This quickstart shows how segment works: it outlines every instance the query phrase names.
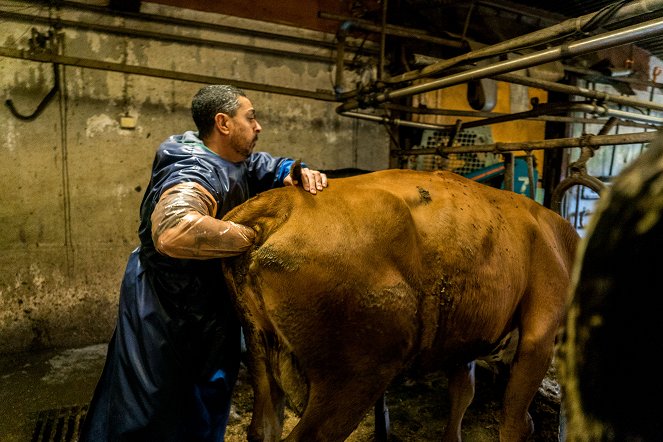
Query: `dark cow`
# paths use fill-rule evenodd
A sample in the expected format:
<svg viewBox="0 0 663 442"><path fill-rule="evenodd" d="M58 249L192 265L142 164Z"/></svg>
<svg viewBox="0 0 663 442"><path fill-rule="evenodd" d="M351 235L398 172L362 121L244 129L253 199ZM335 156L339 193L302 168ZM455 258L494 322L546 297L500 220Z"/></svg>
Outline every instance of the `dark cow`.
<svg viewBox="0 0 663 442"><path fill-rule="evenodd" d="M663 328L661 324L663 281L659 274L663 268L663 135L659 135L643 154L627 167L613 182L602 195L583 242L574 274L572 291L574 295L560 348L559 366L566 420L565 429L568 441L663 441L662 415L663 379L656 368L657 358L663 351Z"/></svg>
<svg viewBox="0 0 663 442"><path fill-rule="evenodd" d="M520 335L504 397L500 436L501 441L523 441L534 431L528 408L552 360L556 333L564 318L571 269L578 237L574 229L559 215L522 195L492 188L449 172L386 170L347 178L331 179L328 188L315 196L294 187L279 188L259 195L231 211L226 218L252 227L258 232L254 250L224 263L224 271L245 329L254 394L253 416L248 435L250 441L280 441L285 400L302 416L285 441L341 441L347 438L396 376L408 369L422 373L447 369L452 409L444 440L460 441L461 420L474 395L474 360L490 354L511 336Z"/></svg>

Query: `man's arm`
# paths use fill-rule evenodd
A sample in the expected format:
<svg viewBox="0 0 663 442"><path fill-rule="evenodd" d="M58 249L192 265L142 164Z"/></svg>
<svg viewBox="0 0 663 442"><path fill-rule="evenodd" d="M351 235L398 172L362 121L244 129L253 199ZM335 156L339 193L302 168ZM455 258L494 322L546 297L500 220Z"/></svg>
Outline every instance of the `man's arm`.
<svg viewBox="0 0 663 442"><path fill-rule="evenodd" d="M255 238L255 233L251 228L231 222L216 219L217 204L211 194L200 184L193 182L184 182L171 187L162 194L151 216L152 228L152 237L155 247L160 253L174 258L193 259L206 259L233 256L244 252L252 245Z"/></svg>

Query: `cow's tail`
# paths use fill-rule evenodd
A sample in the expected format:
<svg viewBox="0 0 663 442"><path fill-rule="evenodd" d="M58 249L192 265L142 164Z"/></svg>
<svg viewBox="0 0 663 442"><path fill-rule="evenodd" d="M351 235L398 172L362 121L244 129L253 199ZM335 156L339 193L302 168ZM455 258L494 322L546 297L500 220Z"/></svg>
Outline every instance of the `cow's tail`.
<svg viewBox="0 0 663 442"><path fill-rule="evenodd" d="M288 219L293 209L293 199L298 191L293 187L285 187L270 190L262 193L237 206L225 215L223 219L247 226L255 230L257 234L255 243L256 247L262 245L272 233Z"/></svg>
<svg viewBox="0 0 663 442"><path fill-rule="evenodd" d="M272 360L271 365L276 382L286 395L290 406L297 415L301 416L307 405L309 394L309 383L299 365L298 360L294 354L287 347L282 341L275 348L271 355Z"/></svg>

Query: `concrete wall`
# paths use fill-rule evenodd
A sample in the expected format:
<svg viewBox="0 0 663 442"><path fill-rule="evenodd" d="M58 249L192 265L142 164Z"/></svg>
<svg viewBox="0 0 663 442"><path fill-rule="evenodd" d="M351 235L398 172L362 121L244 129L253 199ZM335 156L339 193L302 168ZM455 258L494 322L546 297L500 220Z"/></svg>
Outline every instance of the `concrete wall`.
<svg viewBox="0 0 663 442"><path fill-rule="evenodd" d="M34 121L16 119L6 106L0 107L0 196L0 353L107 342L115 321L120 282L128 254L137 245L138 209L148 179L154 151L161 141L172 134L194 129L189 110L191 97L203 84L71 66L60 66L60 91ZM333 65L212 47L124 37L120 35L64 26L61 54L105 61L309 90L331 91ZM375 170L389 167L389 135L378 125L337 116L334 103L246 90L256 108L263 130L257 149L304 159L314 168L329 169L351 167ZM30 114L54 84L52 64L11 58L0 58L0 98L11 100L22 114ZM50 12L67 20L83 20L231 42L264 46L279 44L200 29L130 23L122 19L65 9ZM305 31L222 16L147 4L151 13L297 35ZM0 46L27 49L32 27L45 34L49 27L5 19L0 29ZM121 128L120 118L127 115L135 119L135 129ZM306 31L308 36L332 41L333 36ZM45 7L32 6L32 11L48 16Z"/></svg>

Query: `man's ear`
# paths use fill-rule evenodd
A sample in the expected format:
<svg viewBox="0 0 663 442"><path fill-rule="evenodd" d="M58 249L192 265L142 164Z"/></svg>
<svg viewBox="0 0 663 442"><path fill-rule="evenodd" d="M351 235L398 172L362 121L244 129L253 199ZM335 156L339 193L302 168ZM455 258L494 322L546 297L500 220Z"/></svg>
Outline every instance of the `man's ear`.
<svg viewBox="0 0 663 442"><path fill-rule="evenodd" d="M214 118L215 120L215 124L217 128L221 133L226 135L230 133L230 129L228 125L229 121L229 117L227 114L221 113L217 113Z"/></svg>

